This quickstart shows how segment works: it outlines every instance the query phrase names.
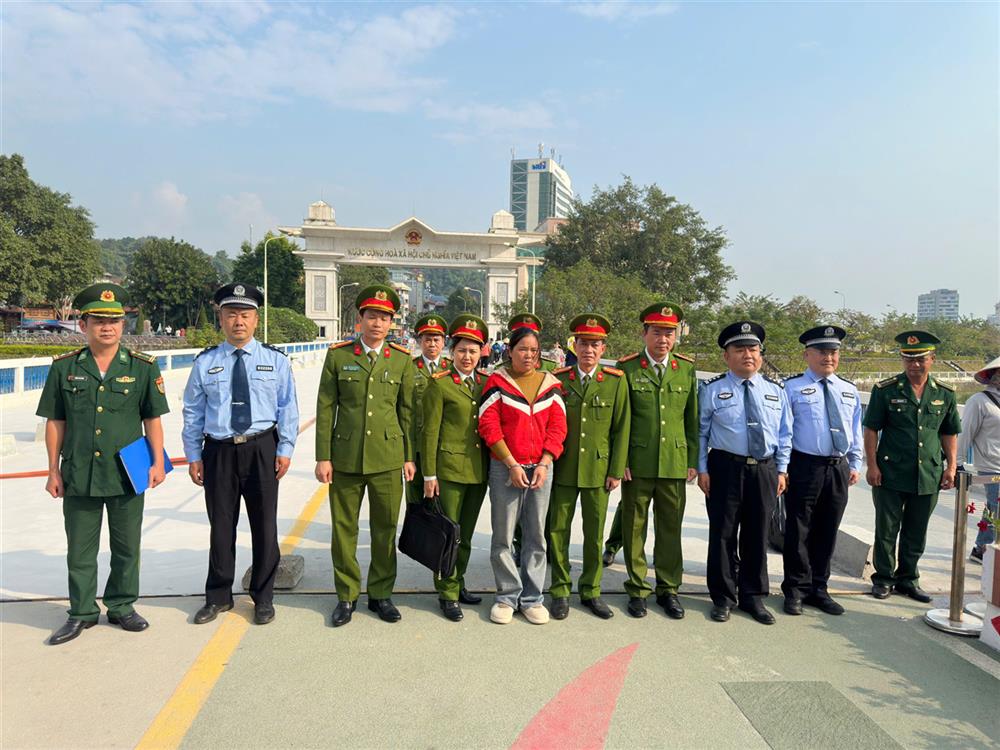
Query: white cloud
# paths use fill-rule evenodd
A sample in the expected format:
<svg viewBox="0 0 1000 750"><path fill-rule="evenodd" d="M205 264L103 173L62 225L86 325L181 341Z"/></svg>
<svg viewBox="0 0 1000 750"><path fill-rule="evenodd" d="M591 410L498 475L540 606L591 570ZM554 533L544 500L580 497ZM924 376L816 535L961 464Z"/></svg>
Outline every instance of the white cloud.
<svg viewBox="0 0 1000 750"><path fill-rule="evenodd" d="M160 212L165 216L180 220L184 218L188 202L188 197L179 191L175 183L168 181L164 181L155 187L152 193L153 201Z"/></svg>
<svg viewBox="0 0 1000 750"><path fill-rule="evenodd" d="M454 106L432 101L425 101L423 105L425 114L429 119L445 121L452 127L440 136L453 142L467 142L482 136L496 136L513 134L525 131L536 132L553 128L554 124L550 108L534 103L524 103L516 106L470 103Z"/></svg>
<svg viewBox="0 0 1000 750"><path fill-rule="evenodd" d="M130 204L134 224L134 228L129 231L137 236L145 235L166 236L177 236L190 218L188 208L189 199L173 181L165 180L148 189L132 194Z"/></svg>
<svg viewBox="0 0 1000 750"><path fill-rule="evenodd" d="M598 2L590 2L570 3L568 6L570 10L586 17L607 21L634 21L655 16L662 16L672 14L678 9L678 4L671 2L633 2L625 0L602 0Z"/></svg>
<svg viewBox="0 0 1000 750"><path fill-rule="evenodd" d="M225 195L219 200L218 211L223 235L229 238L249 238L250 225L253 225L253 234L255 243L269 231L275 229L279 223L277 218L267 210L262 199L258 194L250 192L241 192L235 195ZM228 246L238 246L239 242L229 241Z"/></svg>
<svg viewBox="0 0 1000 750"><path fill-rule="evenodd" d="M241 115L259 105L300 97L316 99L336 108L375 111L403 111L439 89L442 82L416 73L419 63L454 37L463 10L455 6L418 6L399 11L392 6L374 16L356 19L344 5L272 5L265 3L172 3L90 4L7 3L4 10L5 64L2 71L9 116L34 118L123 117L140 122L164 118L188 123Z"/></svg>

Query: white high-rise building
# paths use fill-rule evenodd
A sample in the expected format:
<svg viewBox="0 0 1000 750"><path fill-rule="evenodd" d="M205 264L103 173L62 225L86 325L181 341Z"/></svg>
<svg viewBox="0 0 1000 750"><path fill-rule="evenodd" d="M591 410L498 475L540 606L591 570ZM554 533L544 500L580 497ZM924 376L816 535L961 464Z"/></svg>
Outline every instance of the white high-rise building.
<svg viewBox="0 0 1000 750"><path fill-rule="evenodd" d="M957 290L943 289L937 289L918 296L917 317L918 321L938 320L955 321L959 320L959 294Z"/></svg>
<svg viewBox="0 0 1000 750"><path fill-rule="evenodd" d="M554 158L539 157L534 159L512 159L510 181L510 210L514 217L515 228L520 231L535 231L538 226L550 218L565 218L569 215L573 194L570 176Z"/></svg>

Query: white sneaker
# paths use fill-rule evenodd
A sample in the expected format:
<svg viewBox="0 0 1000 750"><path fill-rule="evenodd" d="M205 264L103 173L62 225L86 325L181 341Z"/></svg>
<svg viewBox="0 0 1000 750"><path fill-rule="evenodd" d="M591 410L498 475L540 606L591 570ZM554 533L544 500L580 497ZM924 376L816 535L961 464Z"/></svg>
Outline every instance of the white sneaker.
<svg viewBox="0 0 1000 750"><path fill-rule="evenodd" d="M546 607L540 603L520 610L522 614L530 623L538 625L549 623L549 613Z"/></svg>
<svg viewBox="0 0 1000 750"><path fill-rule="evenodd" d="M491 621L498 624L509 624L512 619L514 611L510 605L501 602L497 602L491 607L490 617Z"/></svg>

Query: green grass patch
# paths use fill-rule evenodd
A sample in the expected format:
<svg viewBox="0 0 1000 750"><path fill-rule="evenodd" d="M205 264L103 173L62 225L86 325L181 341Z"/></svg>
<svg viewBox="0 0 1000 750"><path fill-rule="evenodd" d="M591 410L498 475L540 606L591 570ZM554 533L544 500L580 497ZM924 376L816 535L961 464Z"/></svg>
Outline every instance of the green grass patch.
<svg viewBox="0 0 1000 750"><path fill-rule="evenodd" d="M17 344L15 345L0 345L0 359L9 359L39 357L52 357L81 348L79 346L67 345L41 345Z"/></svg>

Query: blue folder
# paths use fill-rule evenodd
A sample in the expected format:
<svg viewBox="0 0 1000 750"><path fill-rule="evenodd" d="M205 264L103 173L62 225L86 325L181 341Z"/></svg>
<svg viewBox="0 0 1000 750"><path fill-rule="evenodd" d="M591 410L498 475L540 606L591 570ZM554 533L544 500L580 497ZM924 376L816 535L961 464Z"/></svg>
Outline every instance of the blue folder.
<svg viewBox="0 0 1000 750"><path fill-rule="evenodd" d="M142 493L147 489L149 484L148 473L153 464L153 449L146 437L141 437L123 448L117 453L136 494ZM171 472L173 467L165 449L163 450L165 474Z"/></svg>

